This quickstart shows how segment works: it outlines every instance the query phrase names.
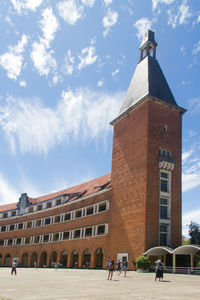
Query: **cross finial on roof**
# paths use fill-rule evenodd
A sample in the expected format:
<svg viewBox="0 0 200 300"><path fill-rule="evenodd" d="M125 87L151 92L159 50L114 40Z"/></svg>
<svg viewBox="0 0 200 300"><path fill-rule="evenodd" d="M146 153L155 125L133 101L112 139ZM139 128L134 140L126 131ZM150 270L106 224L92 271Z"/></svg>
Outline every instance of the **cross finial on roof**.
<svg viewBox="0 0 200 300"><path fill-rule="evenodd" d="M145 34L141 45L139 49L140 49L140 61L145 57L151 53L153 50L153 57L156 58L156 51L157 43L155 42L154 35L154 31L148 30ZM144 51L146 55L144 57Z"/></svg>

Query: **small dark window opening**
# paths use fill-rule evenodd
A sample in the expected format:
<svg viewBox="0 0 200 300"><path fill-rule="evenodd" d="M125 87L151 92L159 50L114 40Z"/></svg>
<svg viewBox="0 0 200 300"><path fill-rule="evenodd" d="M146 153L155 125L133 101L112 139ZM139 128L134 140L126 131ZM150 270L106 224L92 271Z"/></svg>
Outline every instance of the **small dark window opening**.
<svg viewBox="0 0 200 300"><path fill-rule="evenodd" d="M30 237L26 237L28 238L25 238L25 244L30 244Z"/></svg>
<svg viewBox="0 0 200 300"><path fill-rule="evenodd" d="M64 220L66 221L71 219L71 213L67 213L66 215L65 213Z"/></svg>
<svg viewBox="0 0 200 300"><path fill-rule="evenodd" d="M100 225L99 227L98 225L97 231L97 235L105 234L105 225Z"/></svg>
<svg viewBox="0 0 200 300"><path fill-rule="evenodd" d="M12 216L16 216L16 211L13 211L11 215Z"/></svg>
<svg viewBox="0 0 200 300"><path fill-rule="evenodd" d="M88 228L86 228L85 231L85 237L93 236L92 235L92 227Z"/></svg>
<svg viewBox="0 0 200 300"><path fill-rule="evenodd" d="M63 240L68 240L69 238L70 232L68 231L66 232L64 232L63 235Z"/></svg>
<svg viewBox="0 0 200 300"><path fill-rule="evenodd" d="M27 228L32 228L32 221L28 222L27 223Z"/></svg>
<svg viewBox="0 0 200 300"><path fill-rule="evenodd" d="M49 235L44 235L43 242L48 242L49 240Z"/></svg>
<svg viewBox="0 0 200 300"><path fill-rule="evenodd" d="M99 212L101 212L106 210L106 203L101 203L103 204L99 204Z"/></svg>
<svg viewBox="0 0 200 300"><path fill-rule="evenodd" d="M94 212L94 207L88 207L86 211L86 215L92 215Z"/></svg>
<svg viewBox="0 0 200 300"><path fill-rule="evenodd" d="M34 239L34 243L39 243L40 237L41 236L35 236Z"/></svg>
<svg viewBox="0 0 200 300"><path fill-rule="evenodd" d="M46 218L45 221L45 225L49 225L51 222L51 218Z"/></svg>
<svg viewBox="0 0 200 300"><path fill-rule="evenodd" d="M23 223L19 223L18 226L18 230L23 229Z"/></svg>
<svg viewBox="0 0 200 300"><path fill-rule="evenodd" d="M38 211L42 210L42 205L38 205L37 208Z"/></svg>
<svg viewBox="0 0 200 300"><path fill-rule="evenodd" d="M47 206L45 207L50 208L52 207L52 202L47 202Z"/></svg>
<svg viewBox="0 0 200 300"><path fill-rule="evenodd" d="M57 234L53 234L53 241L58 241L59 239L59 233L55 233Z"/></svg>
<svg viewBox="0 0 200 300"><path fill-rule="evenodd" d="M16 243L17 245L21 245L21 238L18 238Z"/></svg>
<svg viewBox="0 0 200 300"><path fill-rule="evenodd" d="M8 213L3 213L3 218L7 218L8 217Z"/></svg>
<svg viewBox="0 0 200 300"><path fill-rule="evenodd" d="M31 213L33 212L33 207L32 206L28 208L28 212Z"/></svg>
<svg viewBox="0 0 200 300"><path fill-rule="evenodd" d="M75 218L80 218L82 215L82 210L79 210L75 212Z"/></svg>
<svg viewBox="0 0 200 300"><path fill-rule="evenodd" d="M57 199L59 200L56 200L56 205L61 205L61 199Z"/></svg>
<svg viewBox="0 0 200 300"><path fill-rule="evenodd" d="M74 238L77 239L75 238L80 238L80 232L82 231L78 230L74 230Z"/></svg>
<svg viewBox="0 0 200 300"><path fill-rule="evenodd" d="M10 226L10 231L13 231L15 229L15 225L13 224L11 225Z"/></svg>
<svg viewBox="0 0 200 300"><path fill-rule="evenodd" d="M10 238L8 241L8 246L11 246L13 242L12 238L11 240Z"/></svg>
<svg viewBox="0 0 200 300"><path fill-rule="evenodd" d="M6 230L6 226L2 226L1 228L1 232L5 232Z"/></svg>
<svg viewBox="0 0 200 300"><path fill-rule="evenodd" d="M61 216L59 215L57 216L55 216L54 224L55 223L59 223L61 219Z"/></svg>
<svg viewBox="0 0 200 300"><path fill-rule="evenodd" d="M168 182L166 180L162 180L161 178L161 191L164 192L168 192Z"/></svg>
<svg viewBox="0 0 200 300"><path fill-rule="evenodd" d="M41 219L37 220L36 221L36 227L41 226Z"/></svg>
<svg viewBox="0 0 200 300"><path fill-rule="evenodd" d="M0 246L4 246L4 240L0 240Z"/></svg>

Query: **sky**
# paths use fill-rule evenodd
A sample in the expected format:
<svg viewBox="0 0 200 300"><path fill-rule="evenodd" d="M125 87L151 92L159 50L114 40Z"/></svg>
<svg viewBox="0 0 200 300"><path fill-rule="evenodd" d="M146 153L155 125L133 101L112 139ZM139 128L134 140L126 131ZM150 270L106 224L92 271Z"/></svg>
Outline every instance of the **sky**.
<svg viewBox="0 0 200 300"><path fill-rule="evenodd" d="M155 38L158 44L157 51L157 59L163 71L178 105L189 110L183 115L182 193L183 205L183 234L187 235L190 220L200 223L200 0L194 0L15 0L0 1L0 173L0 204L17 202L21 193L26 193L31 197L36 197L57 191L98 177L111 172L112 148L112 126L108 124L117 116L139 59L139 46L147 29L155 30Z"/></svg>

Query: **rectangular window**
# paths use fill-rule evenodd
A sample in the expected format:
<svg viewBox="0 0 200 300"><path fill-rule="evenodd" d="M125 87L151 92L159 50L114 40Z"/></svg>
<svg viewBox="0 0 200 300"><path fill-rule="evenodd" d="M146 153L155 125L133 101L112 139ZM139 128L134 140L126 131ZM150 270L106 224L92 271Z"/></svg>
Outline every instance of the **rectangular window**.
<svg viewBox="0 0 200 300"><path fill-rule="evenodd" d="M6 230L6 226L2 226L1 228L1 232L5 232Z"/></svg>
<svg viewBox="0 0 200 300"><path fill-rule="evenodd" d="M4 246L4 240L0 240L0 246Z"/></svg>
<svg viewBox="0 0 200 300"><path fill-rule="evenodd" d="M13 224L11 225L10 226L10 231L13 231L15 229L15 225Z"/></svg>
<svg viewBox="0 0 200 300"><path fill-rule="evenodd" d="M167 219L168 217L168 207L166 206L161 205L160 208L160 218L163 219Z"/></svg>
<svg viewBox="0 0 200 300"><path fill-rule="evenodd" d="M54 223L59 223L61 219L61 216L59 215L57 216L55 216Z"/></svg>
<svg viewBox="0 0 200 300"><path fill-rule="evenodd" d="M51 218L46 218L45 221L45 225L49 225L51 222Z"/></svg>
<svg viewBox="0 0 200 300"><path fill-rule="evenodd" d="M161 191L164 192L168 192L169 191L168 188L168 181L166 180L161 179Z"/></svg>
<svg viewBox="0 0 200 300"><path fill-rule="evenodd" d="M18 230L23 229L23 223L19 223L18 226Z"/></svg>
<svg viewBox="0 0 200 300"><path fill-rule="evenodd" d="M58 241L59 239L59 233L55 233L54 235L53 233L53 241Z"/></svg>
<svg viewBox="0 0 200 300"><path fill-rule="evenodd" d="M16 216L16 211L13 211L11 214L11 216Z"/></svg>
<svg viewBox="0 0 200 300"><path fill-rule="evenodd" d="M64 220L66 221L71 219L71 213L66 213L64 216Z"/></svg>
<svg viewBox="0 0 200 300"><path fill-rule="evenodd" d="M100 235L105 234L105 225L99 225L97 228L97 235Z"/></svg>
<svg viewBox="0 0 200 300"><path fill-rule="evenodd" d="M11 240L10 238L8 241L8 246L11 246L13 242L12 238Z"/></svg>
<svg viewBox="0 0 200 300"><path fill-rule="evenodd" d="M26 237L25 240L25 244L30 244L30 237Z"/></svg>
<svg viewBox="0 0 200 300"><path fill-rule="evenodd" d="M52 206L52 202L47 202L46 208L51 208Z"/></svg>
<svg viewBox="0 0 200 300"><path fill-rule="evenodd" d="M167 246L168 241L167 243L168 229L168 225L163 224L161 225L160 226L160 245L163 246Z"/></svg>
<svg viewBox="0 0 200 300"><path fill-rule="evenodd" d="M161 172L161 177L164 178L168 179L168 174L164 172Z"/></svg>
<svg viewBox="0 0 200 300"><path fill-rule="evenodd" d="M89 216L87 215L92 215L94 212L94 207L92 206L93 207L88 207L86 210L86 215Z"/></svg>
<svg viewBox="0 0 200 300"><path fill-rule="evenodd" d="M86 228L85 231L85 237L89 237L92 236L92 227L88 228Z"/></svg>
<svg viewBox="0 0 200 300"><path fill-rule="evenodd" d="M68 240L70 235L70 232L68 231L66 232L64 232L63 235L63 240Z"/></svg>
<svg viewBox="0 0 200 300"><path fill-rule="evenodd" d="M41 226L41 219L37 220L36 221L35 226L37 227Z"/></svg>
<svg viewBox="0 0 200 300"><path fill-rule="evenodd" d="M33 211L33 207L32 206L28 208L28 213L32 213Z"/></svg>
<svg viewBox="0 0 200 300"><path fill-rule="evenodd" d="M30 222L27 222L27 228L32 228L32 221L28 221Z"/></svg>
<svg viewBox="0 0 200 300"><path fill-rule="evenodd" d="M17 245L21 245L21 238L17 238L17 242L16 243Z"/></svg>
<svg viewBox="0 0 200 300"><path fill-rule="evenodd" d="M40 237L41 236L35 236L34 238L34 242L35 244L39 243Z"/></svg>
<svg viewBox="0 0 200 300"><path fill-rule="evenodd" d="M44 235L43 240L43 242L48 242L49 240L49 233L48 235Z"/></svg>
<svg viewBox="0 0 200 300"><path fill-rule="evenodd" d="M3 218L7 218L8 216L8 214L7 213L3 213Z"/></svg>
<svg viewBox="0 0 200 300"><path fill-rule="evenodd" d="M39 211L42 210L42 205L41 204L37 206L37 210Z"/></svg>
<svg viewBox="0 0 200 300"><path fill-rule="evenodd" d="M82 232L78 229L79 230L74 230L74 239L79 238L80 238L80 232Z"/></svg>
<svg viewBox="0 0 200 300"><path fill-rule="evenodd" d="M106 202L104 203L99 204L99 210L97 211L101 212L106 211Z"/></svg>
<svg viewBox="0 0 200 300"><path fill-rule="evenodd" d="M57 199L59 200L56 200L56 205L61 205L61 199Z"/></svg>
<svg viewBox="0 0 200 300"><path fill-rule="evenodd" d="M77 210L75 213L75 218L80 218L82 215L82 210Z"/></svg>

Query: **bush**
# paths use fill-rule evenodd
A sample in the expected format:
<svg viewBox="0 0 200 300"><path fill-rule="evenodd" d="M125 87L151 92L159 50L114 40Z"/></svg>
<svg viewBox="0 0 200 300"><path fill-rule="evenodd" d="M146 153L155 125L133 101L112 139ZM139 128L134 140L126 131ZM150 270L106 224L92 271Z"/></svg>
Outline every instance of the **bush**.
<svg viewBox="0 0 200 300"><path fill-rule="evenodd" d="M148 257L144 256L141 256L137 258L136 261L136 265L137 269L141 269L148 270L150 265L150 261Z"/></svg>

